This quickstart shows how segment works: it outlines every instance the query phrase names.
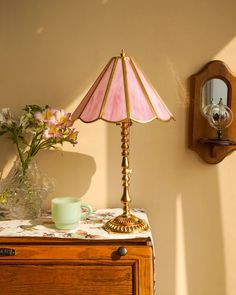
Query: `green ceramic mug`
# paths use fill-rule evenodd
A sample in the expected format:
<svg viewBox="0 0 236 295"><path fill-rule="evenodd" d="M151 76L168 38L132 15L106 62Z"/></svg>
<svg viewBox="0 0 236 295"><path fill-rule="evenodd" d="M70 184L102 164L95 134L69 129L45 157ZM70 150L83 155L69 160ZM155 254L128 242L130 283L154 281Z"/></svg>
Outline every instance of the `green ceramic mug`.
<svg viewBox="0 0 236 295"><path fill-rule="evenodd" d="M83 203L82 203L80 199L75 197L58 197L51 200L51 206L52 218L55 224L56 228L61 229L72 229L76 228L80 220L85 218L93 212L92 208L89 204ZM82 208L86 208L87 210L86 211L82 213Z"/></svg>

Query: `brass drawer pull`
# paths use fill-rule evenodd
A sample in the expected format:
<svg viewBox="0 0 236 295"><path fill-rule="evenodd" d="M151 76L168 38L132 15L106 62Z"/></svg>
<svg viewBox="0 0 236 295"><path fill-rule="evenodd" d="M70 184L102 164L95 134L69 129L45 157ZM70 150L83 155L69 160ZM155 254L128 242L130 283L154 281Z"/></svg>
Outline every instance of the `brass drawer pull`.
<svg viewBox="0 0 236 295"><path fill-rule="evenodd" d="M0 257L3 256L13 256L17 253L16 252L14 249L6 248L0 248Z"/></svg>
<svg viewBox="0 0 236 295"><path fill-rule="evenodd" d="M118 250L119 255L121 256L125 256L128 252L127 248L123 247L120 247Z"/></svg>

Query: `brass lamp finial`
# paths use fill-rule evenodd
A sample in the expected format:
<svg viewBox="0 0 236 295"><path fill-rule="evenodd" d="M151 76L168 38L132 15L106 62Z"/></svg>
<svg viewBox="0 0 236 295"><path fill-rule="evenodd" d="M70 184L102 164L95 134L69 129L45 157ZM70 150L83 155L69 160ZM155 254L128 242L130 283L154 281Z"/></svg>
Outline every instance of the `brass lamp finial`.
<svg viewBox="0 0 236 295"><path fill-rule="evenodd" d="M125 57L125 53L123 48L121 51L121 52L120 56L123 57Z"/></svg>

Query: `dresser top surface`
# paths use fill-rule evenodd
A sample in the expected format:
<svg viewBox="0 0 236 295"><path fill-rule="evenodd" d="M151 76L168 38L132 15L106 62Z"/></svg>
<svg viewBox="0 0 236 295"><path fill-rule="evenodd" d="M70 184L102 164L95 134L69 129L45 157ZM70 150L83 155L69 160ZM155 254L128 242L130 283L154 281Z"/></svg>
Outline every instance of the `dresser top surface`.
<svg viewBox="0 0 236 295"><path fill-rule="evenodd" d="M65 243L69 244L76 243L111 243L117 242L134 243L149 243L152 239L150 230L141 233L117 234L106 232L103 228L104 224L110 219L122 213L122 209L117 208L115 209L101 209L97 210L87 218L80 221L76 229L70 230L60 230L56 229L49 212L46 212L41 218L34 220L4 220L0 221L0 243L12 242L21 243ZM132 209L132 213L148 222L147 214L141 209Z"/></svg>

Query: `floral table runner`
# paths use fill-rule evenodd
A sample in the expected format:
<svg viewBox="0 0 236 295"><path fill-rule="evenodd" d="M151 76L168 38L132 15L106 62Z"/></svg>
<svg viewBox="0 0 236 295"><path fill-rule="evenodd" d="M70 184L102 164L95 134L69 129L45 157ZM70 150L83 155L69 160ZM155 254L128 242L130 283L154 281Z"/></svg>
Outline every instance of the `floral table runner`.
<svg viewBox="0 0 236 295"><path fill-rule="evenodd" d="M30 220L4 220L0 221L0 237L41 237L64 238L92 239L115 239L130 239L144 237L151 237L151 232L147 231L142 233L130 234L115 234L106 232L103 228L103 225L110 219L118 215L122 214L122 209L118 208L114 209L101 209L97 210L91 215L85 219L80 221L76 229L70 230L62 230L56 229L54 223L51 218L50 212L45 212L40 219ZM132 209L132 213L148 222L147 216L145 212L141 209Z"/></svg>

